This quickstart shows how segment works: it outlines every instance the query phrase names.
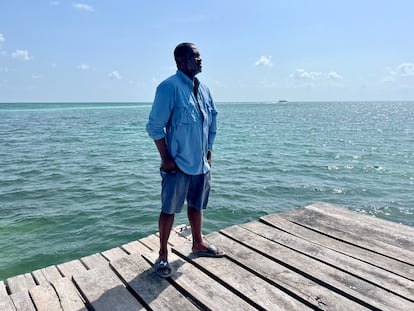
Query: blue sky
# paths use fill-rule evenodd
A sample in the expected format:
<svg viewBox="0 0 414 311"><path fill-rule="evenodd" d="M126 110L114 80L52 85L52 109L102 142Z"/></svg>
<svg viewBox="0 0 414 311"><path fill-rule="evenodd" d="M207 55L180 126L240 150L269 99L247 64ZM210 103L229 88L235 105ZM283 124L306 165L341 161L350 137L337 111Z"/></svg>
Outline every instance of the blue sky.
<svg viewBox="0 0 414 311"><path fill-rule="evenodd" d="M0 102L87 101L149 102L153 100L156 85L176 71L172 52L177 43L187 41L196 43L203 59L203 71L199 76L200 80L209 86L216 101L272 101L283 99L291 101L360 100L414 100L414 41L411 36L414 29L414 1L352 0L343 1L325 0L246 1L236 0L189 1L89 0L70 1L28 0L1 0L0 5Z"/></svg>

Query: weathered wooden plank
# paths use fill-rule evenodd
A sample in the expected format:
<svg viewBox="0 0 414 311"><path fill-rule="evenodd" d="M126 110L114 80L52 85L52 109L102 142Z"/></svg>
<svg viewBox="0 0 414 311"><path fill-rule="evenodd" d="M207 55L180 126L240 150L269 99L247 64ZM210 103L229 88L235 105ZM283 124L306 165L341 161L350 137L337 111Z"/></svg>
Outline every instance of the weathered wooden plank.
<svg viewBox="0 0 414 311"><path fill-rule="evenodd" d="M64 311L61 307L59 299L54 289L51 285L39 285L30 289L29 292L37 311Z"/></svg>
<svg viewBox="0 0 414 311"><path fill-rule="evenodd" d="M414 235L414 227L406 226L399 223L393 222L359 212L352 211L348 209L336 206L328 203L322 202L317 202L310 205L303 207L305 208L314 210L332 216L336 217L341 216L352 220L364 226L380 228L387 233L392 236L394 235L401 236L410 241Z"/></svg>
<svg viewBox="0 0 414 311"><path fill-rule="evenodd" d="M333 205L320 202L304 207L304 209L323 215L328 218L333 218L340 221L340 223L345 225L351 222L355 225L349 230L357 229L356 233L364 232L366 235L371 236L380 241L414 252L414 242L412 237L414 236L414 228L382 219L373 216L367 215L341 208L336 207Z"/></svg>
<svg viewBox="0 0 414 311"><path fill-rule="evenodd" d="M138 254L142 254L143 252L147 252L149 249L141 243L138 241L132 241L132 242L122 245L122 249L128 253L129 254L134 254L134 253Z"/></svg>
<svg viewBox="0 0 414 311"><path fill-rule="evenodd" d="M16 311L16 309L14 305L13 304L12 300L7 296L0 296L0 310L3 311Z"/></svg>
<svg viewBox="0 0 414 311"><path fill-rule="evenodd" d="M122 247L130 254L140 252L146 252L149 250L158 251L159 247L159 233L155 233L146 237L139 239L141 240L130 242L132 243L127 244ZM169 245L172 246L178 244L184 243L191 240L191 230L189 226L185 225L180 225L173 229L170 234L169 241ZM138 247L135 251L134 247ZM126 250L130 248L131 251ZM142 248L143 245L146 248Z"/></svg>
<svg viewBox="0 0 414 311"><path fill-rule="evenodd" d="M156 234L153 234L146 237L140 239L139 242L141 243L153 251L158 250L159 246L159 238ZM157 243L154 243L154 241L158 241Z"/></svg>
<svg viewBox="0 0 414 311"><path fill-rule="evenodd" d="M307 278L301 274L277 262L272 260L249 248L219 233L213 233L207 236L212 241L226 250L226 255L239 264L246 267L250 270L268 280L268 282L279 288L283 288L287 292L299 300L304 301L322 310L339 310L343 311L354 310L368 310L367 308L327 288L322 286L314 280Z"/></svg>
<svg viewBox="0 0 414 311"><path fill-rule="evenodd" d="M269 240L239 226L234 226L220 231L240 242L280 263L283 263L296 271L300 271L309 278L323 282L324 285L339 293L348 297L354 297L353 299L359 303L365 305L364 302L369 305L381 309L393 309L397 307L398 310L408 310L412 309L414 305L410 302L370 283L312 258Z"/></svg>
<svg viewBox="0 0 414 311"><path fill-rule="evenodd" d="M182 225L177 227L173 230L175 234L171 234L172 239L173 238L171 242L175 244L180 244L184 242L186 241L184 240L191 241L192 239L192 235L191 226L187 225ZM177 241L178 243L174 242Z"/></svg>
<svg viewBox="0 0 414 311"><path fill-rule="evenodd" d="M405 249L377 239L374 232L361 227L354 223L345 219L338 219L315 212L310 209L302 208L304 209L296 209L289 212L285 212L281 216L291 221L336 238L347 242L376 252L405 262L411 265L414 265L414 253Z"/></svg>
<svg viewBox="0 0 414 311"><path fill-rule="evenodd" d="M191 240L191 230L190 226L186 225L180 225L174 228L173 228L170 234L169 240L168 242L170 246L173 246ZM154 251L159 249L159 232L156 233L140 239L137 242L147 247L147 249ZM128 244L122 246L129 254L138 252L142 249L140 245L136 244L137 241L134 241ZM137 250L133 250L135 246L139 247ZM130 248L130 251L127 250Z"/></svg>
<svg viewBox="0 0 414 311"><path fill-rule="evenodd" d="M279 216L280 215L275 214L271 215L267 215L260 218L262 222L263 222L297 237L336 251L348 256L352 257L371 264L390 272L408 279L412 281L414 280L414 267L406 263L378 254L374 252L370 252L365 249L333 238L304 227Z"/></svg>
<svg viewBox="0 0 414 311"><path fill-rule="evenodd" d="M101 253L108 261L114 261L122 258L128 255L124 250L119 247L117 247L105 251Z"/></svg>
<svg viewBox="0 0 414 311"><path fill-rule="evenodd" d="M4 283L1 279L0 282L0 296L6 296L8 295L5 284Z"/></svg>
<svg viewBox="0 0 414 311"><path fill-rule="evenodd" d="M191 296L193 301L199 301L202 305L201 309L206 310L257 310L257 309L228 289L198 269L190 263L185 261L173 253L169 253L170 264L175 273L171 278L176 285L174 286L180 288ZM152 263L157 259L158 253L152 252L142 256L148 261Z"/></svg>
<svg viewBox="0 0 414 311"><path fill-rule="evenodd" d="M198 310L198 308L187 299L179 292L174 287L170 285L168 281L160 278L155 275L153 270L149 264L138 254L133 254L111 263L111 265L128 285L132 289L136 292L143 301L153 310Z"/></svg>
<svg viewBox="0 0 414 311"><path fill-rule="evenodd" d="M101 267L105 267L109 266L109 262L99 253L91 255L82 258L80 259L83 264L88 268L86 269L96 269Z"/></svg>
<svg viewBox="0 0 414 311"><path fill-rule="evenodd" d="M109 267L104 267L106 268L92 269L81 274L72 276L74 281L81 293L86 299L87 303L91 305L95 310L104 311L123 310L127 311L132 310L145 310L142 306L131 294L120 280Z"/></svg>
<svg viewBox="0 0 414 311"><path fill-rule="evenodd" d="M63 277L60 273L56 266L49 266L41 270L42 272L45 277L48 281L49 283L56 280L60 279Z"/></svg>
<svg viewBox="0 0 414 311"><path fill-rule="evenodd" d="M66 277L53 281L52 284L59 298L61 306L64 311L87 311L84 300L74 285L69 278Z"/></svg>
<svg viewBox="0 0 414 311"><path fill-rule="evenodd" d="M173 228L172 231L178 234L185 233L181 236L185 237L185 236L189 237L191 236L191 232L190 225L182 224ZM188 233L189 231L189 235Z"/></svg>
<svg viewBox="0 0 414 311"><path fill-rule="evenodd" d="M40 269L32 272L32 276L34 279L36 284L41 285L45 285L49 284L49 282L44 275Z"/></svg>
<svg viewBox="0 0 414 311"><path fill-rule="evenodd" d="M146 246L154 252L156 252L156 254L159 250L159 244L160 246L159 237L156 235L154 234L142 239ZM167 245L169 253L171 250L171 246L169 245Z"/></svg>
<svg viewBox="0 0 414 311"><path fill-rule="evenodd" d="M414 303L414 282L369 264L322 246L281 231L260 222L251 222L240 226L270 240L274 241L280 244L307 255L315 259L357 276L386 290L406 298L412 297Z"/></svg>
<svg viewBox="0 0 414 311"><path fill-rule="evenodd" d="M46 285L50 284L50 283L55 280L63 278L62 277L58 270L55 266L50 266L48 267L36 270L32 272L32 275L37 285Z"/></svg>
<svg viewBox="0 0 414 311"><path fill-rule="evenodd" d="M57 265L58 270L60 271L62 275L69 278L76 274L80 274L86 271L87 271L84 265L78 260L74 260L61 264Z"/></svg>
<svg viewBox="0 0 414 311"><path fill-rule="evenodd" d="M12 300L14 305L18 311L36 311L35 306L34 306L32 301L27 290L23 291L21 291L14 293L11 294L10 297Z"/></svg>
<svg viewBox="0 0 414 311"><path fill-rule="evenodd" d="M16 310L11 299L10 298L6 290L5 285L3 281L0 281L0 310L3 311L14 311Z"/></svg>
<svg viewBox="0 0 414 311"><path fill-rule="evenodd" d="M22 291L26 291L35 286L36 286L36 284L31 274L30 273L26 273L13 277L7 279L7 283L10 291L10 293L16 293Z"/></svg>
<svg viewBox="0 0 414 311"><path fill-rule="evenodd" d="M36 270L32 272L33 278L38 285L46 285L51 283L52 281L57 280L62 278L62 275L60 274L58 269L54 266L52 266L45 268Z"/></svg>
<svg viewBox="0 0 414 311"><path fill-rule="evenodd" d="M192 234L191 227L188 225L181 225L176 227L172 230L172 231L170 235L168 243L172 246L187 242L192 241ZM154 234L159 238L159 232L158 232Z"/></svg>
<svg viewBox="0 0 414 311"><path fill-rule="evenodd" d="M300 302L283 291L247 270L243 267L225 258L211 258L203 257L195 258L190 255L191 249L191 243L177 245L173 247L173 251L182 257L194 264L216 280L228 288L232 288L232 291L250 303L258 308L273 310L306 310L311 308Z"/></svg>

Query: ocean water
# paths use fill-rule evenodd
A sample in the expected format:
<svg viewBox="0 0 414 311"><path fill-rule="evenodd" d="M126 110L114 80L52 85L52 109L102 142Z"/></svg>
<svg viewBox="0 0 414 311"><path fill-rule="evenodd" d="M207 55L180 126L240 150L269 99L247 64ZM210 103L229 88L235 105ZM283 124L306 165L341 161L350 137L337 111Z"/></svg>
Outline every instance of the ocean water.
<svg viewBox="0 0 414 311"><path fill-rule="evenodd" d="M154 144L144 130L151 104L141 103L32 103L28 104L0 104L0 280L12 276L112 248L156 232L160 203L159 157ZM209 205L204 218L204 233L215 231L225 227L258 219L262 215L279 212L321 201L327 202L414 227L414 102L289 102L284 104L260 103L218 103L219 117L218 123L219 129L213 154L212 191ZM176 217L175 225L188 223L184 212Z"/></svg>

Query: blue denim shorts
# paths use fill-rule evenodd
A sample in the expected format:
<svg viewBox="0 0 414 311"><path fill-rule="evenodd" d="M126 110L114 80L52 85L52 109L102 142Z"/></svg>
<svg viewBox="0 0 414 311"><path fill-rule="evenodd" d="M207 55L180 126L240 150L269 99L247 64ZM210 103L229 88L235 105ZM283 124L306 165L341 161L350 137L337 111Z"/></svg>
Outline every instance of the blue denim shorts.
<svg viewBox="0 0 414 311"><path fill-rule="evenodd" d="M199 175L189 175L178 169L176 170L167 172L163 170L160 170L162 181L161 199L162 203L162 212L169 214L180 213L185 202L186 201L188 205L198 210L206 209L208 202L211 184L211 177L210 172Z"/></svg>

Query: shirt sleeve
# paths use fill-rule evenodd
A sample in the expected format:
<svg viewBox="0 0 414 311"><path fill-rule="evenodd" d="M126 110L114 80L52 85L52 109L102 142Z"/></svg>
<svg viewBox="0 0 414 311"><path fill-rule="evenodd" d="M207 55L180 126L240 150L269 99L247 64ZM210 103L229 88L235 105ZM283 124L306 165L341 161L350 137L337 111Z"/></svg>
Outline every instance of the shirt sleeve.
<svg viewBox="0 0 414 311"><path fill-rule="evenodd" d="M213 150L213 145L215 140L217 128L217 112L216 108L209 91L208 90L210 104L211 106L211 119L212 117L211 123L209 128L208 141L208 150Z"/></svg>
<svg viewBox="0 0 414 311"><path fill-rule="evenodd" d="M165 137L165 128L170 119L173 108L174 88L168 83L161 83L157 88L154 100L147 125L146 126L146 130L148 134L152 139L157 140L161 139Z"/></svg>

